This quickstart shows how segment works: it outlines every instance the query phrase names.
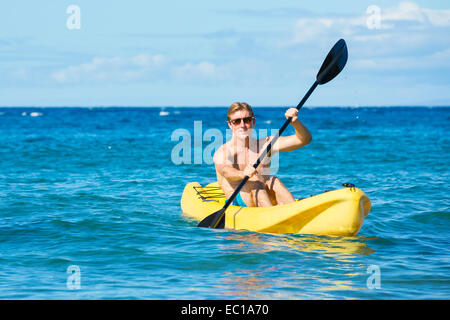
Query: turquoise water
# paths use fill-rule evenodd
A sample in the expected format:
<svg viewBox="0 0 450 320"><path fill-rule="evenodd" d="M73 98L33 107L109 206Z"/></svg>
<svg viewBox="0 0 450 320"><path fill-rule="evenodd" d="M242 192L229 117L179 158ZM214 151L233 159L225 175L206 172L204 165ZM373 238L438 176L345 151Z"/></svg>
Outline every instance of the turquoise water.
<svg viewBox="0 0 450 320"><path fill-rule="evenodd" d="M301 235L277 235L228 230L197 229L196 223L182 216L179 203L185 183L196 181L203 184L214 181L214 168L208 161L208 129L219 129L225 137L225 108L43 108L0 108L0 298L5 299L447 299L450 291L450 201L449 197L450 123L450 108L303 108L300 113L302 120L312 133L313 141L305 148L280 155L278 175L297 198L340 187L342 183L351 182L364 191L372 201L372 209L357 237L336 237ZM284 108L256 108L257 128L278 129L284 122ZM173 150L181 141L173 132L191 133L190 163L176 164Z"/></svg>

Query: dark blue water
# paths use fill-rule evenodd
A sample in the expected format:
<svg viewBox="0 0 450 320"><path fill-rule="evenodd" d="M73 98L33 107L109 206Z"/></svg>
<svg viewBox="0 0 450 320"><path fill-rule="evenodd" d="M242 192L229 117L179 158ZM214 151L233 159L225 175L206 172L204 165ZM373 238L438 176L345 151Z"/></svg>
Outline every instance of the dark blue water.
<svg viewBox="0 0 450 320"><path fill-rule="evenodd" d="M0 298L7 299L447 299L450 291L450 202L449 196L450 130L450 108L303 108L300 113L301 119L312 133L313 141L302 149L280 155L277 174L298 198L340 187L343 182L351 182L364 191L372 201L372 209L357 237L336 237L301 235L273 235L242 231L199 229L194 222L182 216L179 203L185 183L195 181L206 183L214 181L214 169L207 157L220 132L226 137L225 108L8 108L0 109ZM284 122L284 108L255 108L258 129L278 129ZM181 160L176 148L183 145L192 152ZM294 133L291 127L284 134Z"/></svg>

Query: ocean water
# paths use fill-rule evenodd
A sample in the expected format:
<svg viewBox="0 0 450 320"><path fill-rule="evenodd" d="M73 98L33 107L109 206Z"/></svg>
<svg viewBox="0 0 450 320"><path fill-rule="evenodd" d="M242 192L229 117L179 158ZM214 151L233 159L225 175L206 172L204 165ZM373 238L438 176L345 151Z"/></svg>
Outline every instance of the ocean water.
<svg viewBox="0 0 450 320"><path fill-rule="evenodd" d="M341 187L341 183L352 182L371 198L372 209L356 237L336 237L286 234L279 235L230 230L197 229L196 222L181 216L180 199L185 184L194 180L204 184L215 180L214 169L208 156L220 132L226 140L225 108L0 108L0 299L448 299L450 291L450 199L449 195L450 131L450 107L342 108L302 108L300 118L312 133L313 141L302 149L280 155L277 175L297 198ZM277 129L283 125L285 108L262 108L255 108L258 129ZM188 146L180 159L180 143ZM290 126L284 134L293 134Z"/></svg>

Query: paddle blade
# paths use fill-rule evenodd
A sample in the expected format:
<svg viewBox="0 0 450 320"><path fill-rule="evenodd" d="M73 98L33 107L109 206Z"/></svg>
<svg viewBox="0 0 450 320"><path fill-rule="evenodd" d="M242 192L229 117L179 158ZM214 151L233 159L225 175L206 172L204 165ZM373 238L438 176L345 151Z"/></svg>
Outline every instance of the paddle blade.
<svg viewBox="0 0 450 320"><path fill-rule="evenodd" d="M322 85L330 81L338 75L343 69L346 63L348 58L348 54L347 47L345 40L340 39L333 47L328 54L319 71L317 75L317 82Z"/></svg>
<svg viewBox="0 0 450 320"><path fill-rule="evenodd" d="M222 209L208 216L201 221L198 225L198 227L217 228L224 228L225 222L225 210L223 207Z"/></svg>

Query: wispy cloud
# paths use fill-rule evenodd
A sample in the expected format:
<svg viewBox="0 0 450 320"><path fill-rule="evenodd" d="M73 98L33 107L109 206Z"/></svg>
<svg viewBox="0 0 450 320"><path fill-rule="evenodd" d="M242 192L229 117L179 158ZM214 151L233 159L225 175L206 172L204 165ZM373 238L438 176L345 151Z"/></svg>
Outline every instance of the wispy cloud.
<svg viewBox="0 0 450 320"><path fill-rule="evenodd" d="M50 77L52 81L60 84L121 83L129 83L145 81L162 82L167 83L213 85L230 83L237 84L243 84L267 82L267 77L268 70L265 63L252 59L238 59L223 63L205 60L196 62L188 61L175 61L169 57L161 55L153 55L141 54L130 57L97 57L88 62L70 66L51 72ZM10 75L19 80L27 80L28 70L17 69Z"/></svg>
<svg viewBox="0 0 450 320"><path fill-rule="evenodd" d="M228 65L214 63L209 61L202 61L197 63L187 62L180 64L176 64L170 61L168 57L161 55L155 55L141 54L130 57L97 57L88 62L66 67L53 72L49 75L55 82L63 84L70 83L90 83L131 82L143 80L174 80L180 82L200 83L198 82L214 83L230 80L232 76L231 70ZM14 74L15 77L19 78L25 75L23 70L17 70Z"/></svg>
<svg viewBox="0 0 450 320"><path fill-rule="evenodd" d="M430 69L450 69L450 39L448 35L450 31L450 10L431 9L422 7L413 2L402 2L394 7L377 7L378 11L370 11L349 17L336 16L312 18L303 18L296 21L291 41L284 46L290 47L312 45L318 42L322 43L326 41L330 43L341 37L347 40L352 58L349 64L349 70L356 72L385 72L385 76L405 71L420 70L425 73ZM378 23L374 26L369 22L374 18L378 19Z"/></svg>
<svg viewBox="0 0 450 320"><path fill-rule="evenodd" d="M162 55L156 55L140 54L129 58L119 57L106 58L104 57L96 57L89 62L67 67L56 71L51 74L51 78L58 83L70 83L106 81L115 82L127 82L131 80L135 80L154 75L160 69L164 67L168 59Z"/></svg>
<svg viewBox="0 0 450 320"><path fill-rule="evenodd" d="M326 16L309 18L302 18L297 20L294 26L293 37L291 44L310 42L315 40L319 37L328 37L345 36L356 41L378 41L392 38L394 34L401 33L407 39L411 39L408 34L404 34L404 32L415 30L416 32L419 30L423 32L438 27L450 27L450 10L441 9L443 10L423 8L413 2L401 2L395 7L379 7L379 12L368 13L347 17L332 17ZM368 19L373 19L376 13L379 24L371 27Z"/></svg>
<svg viewBox="0 0 450 320"><path fill-rule="evenodd" d="M413 2L401 2L397 7L391 8L387 8L382 11L381 18L382 23L384 28L394 28L396 22L408 21L417 23L421 25L444 26L450 26L450 10L442 10L423 8Z"/></svg>

